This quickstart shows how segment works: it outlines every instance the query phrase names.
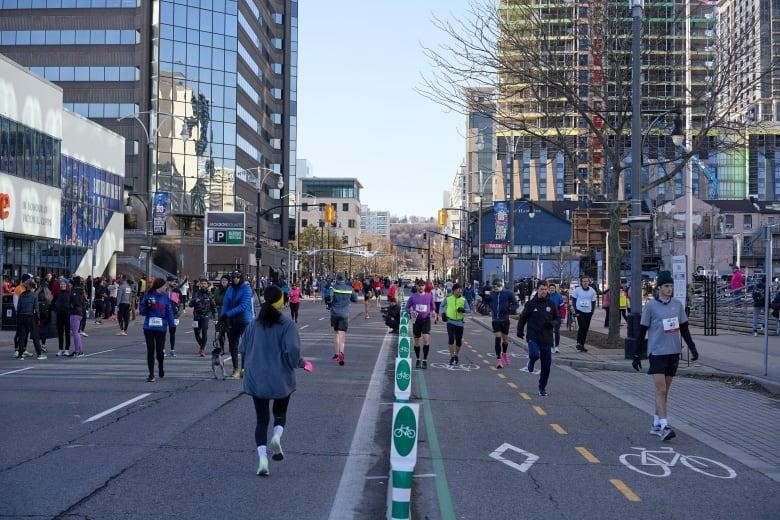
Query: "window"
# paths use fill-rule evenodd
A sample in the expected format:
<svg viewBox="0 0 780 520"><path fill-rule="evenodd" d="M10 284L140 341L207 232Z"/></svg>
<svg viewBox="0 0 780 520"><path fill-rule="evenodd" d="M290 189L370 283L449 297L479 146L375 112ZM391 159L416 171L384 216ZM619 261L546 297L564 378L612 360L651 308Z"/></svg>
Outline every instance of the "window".
<svg viewBox="0 0 780 520"><path fill-rule="evenodd" d="M753 226L752 225L752 215L746 214L747 215L743 215L743 229L746 230L751 230Z"/></svg>
<svg viewBox="0 0 780 520"><path fill-rule="evenodd" d="M352 219L349 219L348 222L348 228L356 228L356 220Z"/></svg>
<svg viewBox="0 0 780 520"><path fill-rule="evenodd" d="M342 206L342 211L347 212L349 211L349 203L343 203Z"/></svg>
<svg viewBox="0 0 780 520"><path fill-rule="evenodd" d="M308 227L308 220L306 219L301 219L301 227L304 228ZM305 212L305 209L304 210Z"/></svg>
<svg viewBox="0 0 780 520"><path fill-rule="evenodd" d="M302 203L301 206L301 210L304 211L308 211L308 203Z"/></svg>
<svg viewBox="0 0 780 520"><path fill-rule="evenodd" d="M732 214L726 214L724 217L724 225L725 229L734 229L734 215Z"/></svg>

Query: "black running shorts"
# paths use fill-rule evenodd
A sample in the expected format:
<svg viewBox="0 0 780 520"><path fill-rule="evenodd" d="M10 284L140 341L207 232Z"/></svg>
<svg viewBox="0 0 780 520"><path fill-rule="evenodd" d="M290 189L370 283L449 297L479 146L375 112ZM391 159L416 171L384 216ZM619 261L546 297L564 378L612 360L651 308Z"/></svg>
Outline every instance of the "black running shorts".
<svg viewBox="0 0 780 520"><path fill-rule="evenodd" d="M430 316L421 320L420 318L415 319L413 326L413 338L420 338L422 334L430 334L431 326L431 320Z"/></svg>
<svg viewBox="0 0 780 520"><path fill-rule="evenodd" d="M492 321L492 331L495 333L499 332L505 335L509 335L509 327L510 323L509 320L504 320L500 321Z"/></svg>
<svg viewBox="0 0 780 520"><path fill-rule="evenodd" d="M347 318L343 317L335 316L331 316L331 325L334 331L342 331L346 332L348 329L348 322Z"/></svg>
<svg viewBox="0 0 780 520"><path fill-rule="evenodd" d="M663 374L670 377L675 376L678 368L680 354L670 354L668 355L649 355L649 367L648 374Z"/></svg>

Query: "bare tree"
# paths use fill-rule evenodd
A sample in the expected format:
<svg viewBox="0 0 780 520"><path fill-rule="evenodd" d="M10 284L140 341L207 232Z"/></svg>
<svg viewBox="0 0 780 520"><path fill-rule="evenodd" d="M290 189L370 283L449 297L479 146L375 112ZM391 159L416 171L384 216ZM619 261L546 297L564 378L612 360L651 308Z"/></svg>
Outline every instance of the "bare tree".
<svg viewBox="0 0 780 520"><path fill-rule="evenodd" d="M565 191L591 203L606 202L610 215L609 278L619 281L622 252L619 243L620 213L624 209L622 184L630 187L631 75L632 58L643 60L642 117L644 122L643 149L655 167L655 177L643 179L643 193L631 195L640 198L662 185L671 189L689 160L746 147L743 94L760 88L769 71L740 76L737 88L734 80L744 69L744 57L756 55L756 21L742 26L740 34L719 36L716 29L691 39L695 60L690 90L685 88L685 22L682 1L647 6L644 13L642 57L631 57L631 17L625 1L591 2L586 16L581 19L579 1L562 0L543 3L524 0L472 0L466 17L459 20L433 19L434 26L447 35L448 44L423 48L435 71L422 79L418 91L432 101L464 114L478 112L495 120L499 134L517 136L540 144L564 155L566 167ZM690 112L692 133L688 148L677 147L668 136L673 119ZM610 340L619 341L619 319L611 315ZM508 139L503 149L499 139L498 153L515 153ZM698 3L693 7L701 20L708 6ZM618 300L618 284L612 284L613 300Z"/></svg>

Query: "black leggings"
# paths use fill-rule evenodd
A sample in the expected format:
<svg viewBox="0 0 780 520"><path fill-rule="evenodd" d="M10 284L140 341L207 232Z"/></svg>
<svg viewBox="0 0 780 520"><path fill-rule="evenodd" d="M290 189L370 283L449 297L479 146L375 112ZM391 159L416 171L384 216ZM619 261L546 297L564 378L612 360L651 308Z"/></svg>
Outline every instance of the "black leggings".
<svg viewBox="0 0 780 520"><path fill-rule="evenodd" d="M71 342L71 336L70 317L68 313L56 313L56 326L58 337L58 345L60 350L70 350Z"/></svg>
<svg viewBox="0 0 780 520"><path fill-rule="evenodd" d="M232 322L228 332L228 339L232 365L234 370L238 370L243 364L243 360L240 367L238 359L238 347L240 338L247 324L239 322Z"/></svg>
<svg viewBox="0 0 780 520"><path fill-rule="evenodd" d="M126 332L128 328L129 324L130 316L130 303L119 303L118 308L117 317L120 330Z"/></svg>
<svg viewBox="0 0 780 520"><path fill-rule="evenodd" d="M584 346L586 341L591 321L593 314L580 312L577 317L578 324L577 343L579 345Z"/></svg>
<svg viewBox="0 0 780 520"><path fill-rule="evenodd" d="M298 318L299 312L300 303L294 303L290 302L289 305L292 319L297 322Z"/></svg>
<svg viewBox="0 0 780 520"><path fill-rule="evenodd" d="M457 326L448 322L446 325L448 337L448 345L453 345L454 344L459 347L462 345L462 339L464 331L464 326Z"/></svg>
<svg viewBox="0 0 780 520"><path fill-rule="evenodd" d="M144 330L144 334L146 342L147 352L147 363L150 377L154 375L155 357L156 357L158 364L160 373L163 374L164 349L166 332L164 331L160 332L154 331Z"/></svg>
<svg viewBox="0 0 780 520"><path fill-rule="evenodd" d="M200 348L206 349L208 333L209 321L208 316L204 318L200 318L197 320L198 324L198 328L194 328L194 333L196 341Z"/></svg>
<svg viewBox="0 0 780 520"><path fill-rule="evenodd" d="M175 342L176 328L178 327L169 327L170 335L170 350L175 350Z"/></svg>
<svg viewBox="0 0 780 520"><path fill-rule="evenodd" d="M256 446L267 446L267 432L270 419L269 410L269 404L270 400L252 396L257 419L255 433ZM273 426L280 426L284 427L286 423L286 414L290 398L290 396L280 399L273 399L272 411L274 418Z"/></svg>

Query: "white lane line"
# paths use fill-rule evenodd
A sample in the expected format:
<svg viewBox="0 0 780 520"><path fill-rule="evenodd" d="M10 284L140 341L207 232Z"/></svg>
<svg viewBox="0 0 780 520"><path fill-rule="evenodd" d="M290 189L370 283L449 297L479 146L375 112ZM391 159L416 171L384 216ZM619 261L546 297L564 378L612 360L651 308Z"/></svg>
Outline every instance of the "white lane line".
<svg viewBox="0 0 780 520"><path fill-rule="evenodd" d="M324 317L320 317L319 320L320 321L324 320L325 318Z"/></svg>
<svg viewBox="0 0 780 520"><path fill-rule="evenodd" d="M381 455L381 451L377 447L373 437L376 423L378 419L381 400L381 393L387 379L387 367L392 337L386 333L381 348L378 354L351 444L348 456L341 477L329 517L330 520L343 520L353 518L362 498L362 492L369 469L374 465Z"/></svg>
<svg viewBox="0 0 780 520"><path fill-rule="evenodd" d="M302 330L310 326L311 325L307 324L302 326L301 325L300 330Z"/></svg>
<svg viewBox="0 0 780 520"><path fill-rule="evenodd" d="M0 376L2 376L20 372L34 368L35 367L29 366L31 367L27 367L20 369L14 370L2 373L0 373Z"/></svg>
<svg viewBox="0 0 780 520"><path fill-rule="evenodd" d="M114 349L107 349L109 350L100 351L88 354L86 354L82 357L89 357L100 354L110 352L116 350Z"/></svg>
<svg viewBox="0 0 780 520"><path fill-rule="evenodd" d="M118 410L142 399L152 394L149 393L144 393L131 399L102 412L91 417L82 422L84 423L91 422L97 420Z"/></svg>

